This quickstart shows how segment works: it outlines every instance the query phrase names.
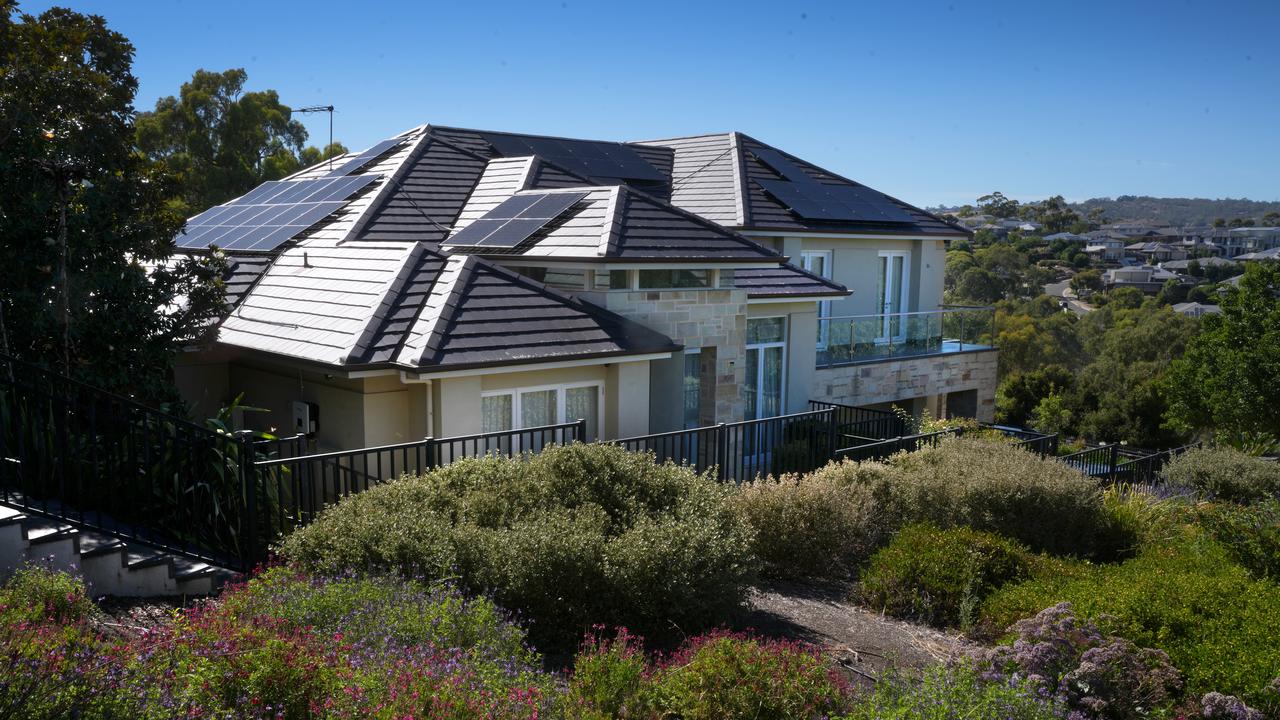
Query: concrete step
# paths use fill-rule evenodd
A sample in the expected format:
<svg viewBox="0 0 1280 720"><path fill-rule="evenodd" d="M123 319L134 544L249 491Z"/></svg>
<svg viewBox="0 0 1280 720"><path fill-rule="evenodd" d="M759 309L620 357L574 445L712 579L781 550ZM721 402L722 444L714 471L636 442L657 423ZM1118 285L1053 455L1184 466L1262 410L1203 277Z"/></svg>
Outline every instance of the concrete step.
<svg viewBox="0 0 1280 720"><path fill-rule="evenodd" d="M91 594L95 596L147 597L185 595L208 595L238 574L219 567L126 541L106 532L78 529L60 521L29 515L12 507L0 504L0 582L27 562L35 562L82 574Z"/></svg>

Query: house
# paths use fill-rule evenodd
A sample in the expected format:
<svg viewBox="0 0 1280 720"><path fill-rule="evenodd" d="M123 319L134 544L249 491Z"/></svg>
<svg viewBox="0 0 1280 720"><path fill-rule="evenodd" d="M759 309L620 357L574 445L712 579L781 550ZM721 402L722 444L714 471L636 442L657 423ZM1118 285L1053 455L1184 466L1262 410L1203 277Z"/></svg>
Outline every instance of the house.
<svg viewBox="0 0 1280 720"><path fill-rule="evenodd" d="M1280 247L1272 247L1268 249L1237 255L1236 259L1242 261L1275 260L1280 260Z"/></svg>
<svg viewBox="0 0 1280 720"><path fill-rule="evenodd" d="M1128 237L1121 234L1106 230L1098 230L1086 233L1082 236L1086 244L1083 252L1095 258L1110 262L1119 261L1123 256Z"/></svg>
<svg viewBox="0 0 1280 720"><path fill-rule="evenodd" d="M951 328L967 318L940 307L946 240L970 236L969 231L739 133L628 143L606 142L425 125L259 188L191 219L177 243L184 253L225 251L231 266L226 282L230 310L205 343L180 358L177 381L189 401L206 414L237 394L267 413L244 413L247 427L313 430L318 448L343 449L585 420L590 438L618 438L804 411L812 399L992 417L996 357L979 312L959 336Z"/></svg>
<svg viewBox="0 0 1280 720"><path fill-rule="evenodd" d="M1184 273L1188 270L1192 263L1197 263L1200 267L1205 268L1213 267L1216 268L1231 268L1239 266L1237 262L1219 257L1212 256L1210 257L1176 260L1159 263L1162 268L1180 273Z"/></svg>
<svg viewBox="0 0 1280 720"><path fill-rule="evenodd" d="M1280 247L1280 227L1243 227L1226 230L1222 244L1226 258L1235 258L1241 255L1258 253Z"/></svg>
<svg viewBox="0 0 1280 720"><path fill-rule="evenodd" d="M1048 242L1060 241L1069 242L1077 242L1086 243L1087 239L1085 236L1069 232L1059 232L1044 237L1043 239Z"/></svg>
<svg viewBox="0 0 1280 720"><path fill-rule="evenodd" d="M1142 259L1148 263L1159 263L1172 260L1183 260L1187 258L1187 251L1181 247L1162 242L1152 241L1143 241L1124 246L1125 253L1133 257Z"/></svg>
<svg viewBox="0 0 1280 720"><path fill-rule="evenodd" d="M1108 291L1119 287L1134 287L1148 294L1154 294L1160 291L1168 280L1173 279L1182 281L1182 277L1175 273L1156 266L1143 265L1114 268L1106 270L1102 276L1104 286Z"/></svg>
<svg viewBox="0 0 1280 720"><path fill-rule="evenodd" d="M1190 317L1197 318L1201 317L1207 314L1221 314L1221 307L1217 305L1204 304L1197 302L1185 302L1172 305L1172 310L1176 313Z"/></svg>

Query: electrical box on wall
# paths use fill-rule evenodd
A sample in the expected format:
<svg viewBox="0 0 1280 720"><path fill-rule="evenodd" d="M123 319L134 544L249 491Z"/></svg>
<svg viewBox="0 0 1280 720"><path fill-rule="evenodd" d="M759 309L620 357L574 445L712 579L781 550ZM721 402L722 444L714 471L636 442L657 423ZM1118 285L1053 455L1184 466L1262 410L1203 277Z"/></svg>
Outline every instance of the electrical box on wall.
<svg viewBox="0 0 1280 720"><path fill-rule="evenodd" d="M303 434L309 437L314 437L318 429L319 413L318 404L298 400L292 402L293 426L295 434Z"/></svg>

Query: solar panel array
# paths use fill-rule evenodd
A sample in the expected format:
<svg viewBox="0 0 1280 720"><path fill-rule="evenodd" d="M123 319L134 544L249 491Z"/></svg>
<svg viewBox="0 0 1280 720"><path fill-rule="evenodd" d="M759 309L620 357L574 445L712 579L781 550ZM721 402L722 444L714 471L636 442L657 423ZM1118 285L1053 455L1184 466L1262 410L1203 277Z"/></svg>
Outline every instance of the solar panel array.
<svg viewBox="0 0 1280 720"><path fill-rule="evenodd" d="M185 231L175 239L179 248L200 249L216 246L225 250L256 252L269 252L342 207L348 198L376 179L376 174L292 181L271 181L261 185L245 195L226 204L214 207L188 220Z"/></svg>
<svg viewBox="0 0 1280 720"><path fill-rule="evenodd" d="M591 178L612 178L666 182L667 178L631 147L617 143L487 133L482 136L504 157L536 155L551 161L575 173Z"/></svg>
<svg viewBox="0 0 1280 720"><path fill-rule="evenodd" d="M878 192L862 186L842 185L828 185L817 180L780 153L769 148L760 148L750 150L756 158L783 176L786 180L757 180L764 190L800 216L808 219L836 221L854 221L884 223L914 223L915 219L900 207Z"/></svg>
<svg viewBox="0 0 1280 720"><path fill-rule="evenodd" d="M401 144L404 140L398 139L393 139L380 142L362 152L358 155L344 162L326 174L330 176L344 176L356 171Z"/></svg>
<svg viewBox="0 0 1280 720"><path fill-rule="evenodd" d="M503 250L511 250L526 240L587 195L587 192L557 192L544 194L513 196L502 202L482 217L474 221L451 237L445 244L451 246Z"/></svg>

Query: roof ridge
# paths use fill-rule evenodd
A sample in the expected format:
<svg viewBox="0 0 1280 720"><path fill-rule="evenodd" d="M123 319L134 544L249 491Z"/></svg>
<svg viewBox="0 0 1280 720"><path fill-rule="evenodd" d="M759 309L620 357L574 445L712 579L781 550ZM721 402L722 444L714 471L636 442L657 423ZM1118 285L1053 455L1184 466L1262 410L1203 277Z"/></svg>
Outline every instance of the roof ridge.
<svg viewBox="0 0 1280 720"><path fill-rule="evenodd" d="M419 240L411 247L397 275L389 282L381 300L374 310L361 333L343 361L345 363L353 363L368 352L369 346L377 332L382 321L390 310L395 301L412 276L417 272L419 263L427 249L425 244ZM420 306L414 317L415 322L421 310Z"/></svg>
<svg viewBox="0 0 1280 720"><path fill-rule="evenodd" d="M456 308L461 289L465 286L473 274L476 262L479 258L472 256L447 255L448 259L461 258L461 265L458 270L447 295L442 302L440 311L425 335L422 352L417 359L416 366L421 367L428 354L438 355L442 345L441 328L448 325L450 321L451 310Z"/></svg>
<svg viewBox="0 0 1280 720"><path fill-rule="evenodd" d="M689 140L727 135L731 135L738 132L734 130L703 133L698 134L636 140L626 141L626 144L654 144L679 140Z"/></svg>

